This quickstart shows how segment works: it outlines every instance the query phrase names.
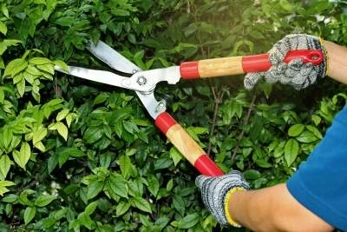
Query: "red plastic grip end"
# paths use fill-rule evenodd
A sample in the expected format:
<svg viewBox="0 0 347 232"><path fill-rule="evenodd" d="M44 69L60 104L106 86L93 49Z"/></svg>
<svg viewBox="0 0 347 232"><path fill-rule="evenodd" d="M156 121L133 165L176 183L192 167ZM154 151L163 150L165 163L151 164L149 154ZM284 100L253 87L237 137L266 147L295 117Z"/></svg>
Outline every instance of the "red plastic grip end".
<svg viewBox="0 0 347 232"><path fill-rule="evenodd" d="M170 114L166 112L162 112L157 118L156 117L155 124L160 130L162 132L165 134L166 134L170 127L176 124L178 124L177 123L174 118L172 118Z"/></svg>
<svg viewBox="0 0 347 232"><path fill-rule="evenodd" d="M202 175L211 176L220 176L224 174L214 162L205 154L203 154L195 161L194 166Z"/></svg>
<svg viewBox="0 0 347 232"><path fill-rule="evenodd" d="M185 62L181 63L180 68L180 74L183 79L193 79L200 78L199 70L198 69L198 65L199 67L198 61L191 61L189 62Z"/></svg>
<svg viewBox="0 0 347 232"><path fill-rule="evenodd" d="M268 54L263 54L259 55L255 55L247 56L242 57L242 64L243 70L245 73L256 72L263 72L268 70L271 66L271 64L268 58Z"/></svg>
<svg viewBox="0 0 347 232"><path fill-rule="evenodd" d="M267 54L259 54L261 55L256 55L246 56L242 57L242 64L243 70L245 73L256 72L263 72L268 70L271 66L271 64L269 60L269 55ZM312 63L313 65L317 65L321 63L324 59L324 55L322 51L318 50L293 50L288 52L284 60L284 62L289 63L291 60L296 59L302 59L304 63Z"/></svg>

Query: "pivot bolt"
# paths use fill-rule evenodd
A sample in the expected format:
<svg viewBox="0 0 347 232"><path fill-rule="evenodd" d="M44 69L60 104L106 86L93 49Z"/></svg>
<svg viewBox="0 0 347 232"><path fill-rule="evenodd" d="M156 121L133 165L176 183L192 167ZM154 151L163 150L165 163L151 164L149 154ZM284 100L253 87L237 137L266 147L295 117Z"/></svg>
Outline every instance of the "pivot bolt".
<svg viewBox="0 0 347 232"><path fill-rule="evenodd" d="M147 79L143 76L139 76L137 80L137 83L141 86L145 85L147 81Z"/></svg>

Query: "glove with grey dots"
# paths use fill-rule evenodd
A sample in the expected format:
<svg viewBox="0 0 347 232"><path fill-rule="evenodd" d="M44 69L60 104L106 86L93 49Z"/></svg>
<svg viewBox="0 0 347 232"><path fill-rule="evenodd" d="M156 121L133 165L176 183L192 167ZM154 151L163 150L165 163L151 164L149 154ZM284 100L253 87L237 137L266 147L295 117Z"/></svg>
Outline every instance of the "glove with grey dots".
<svg viewBox="0 0 347 232"><path fill-rule="evenodd" d="M227 212L225 212L226 197L229 192L236 188L246 190L250 189L248 184L239 171L234 170L230 173L222 176L214 177L210 177L201 175L197 177L195 182L197 186L201 191L202 200L204 204L207 208L221 225L229 225L230 223L227 216Z"/></svg>
<svg viewBox="0 0 347 232"><path fill-rule="evenodd" d="M275 44L269 52L269 60L272 66L267 72L249 73L245 76L244 85L246 89L253 89L257 82L263 77L267 83L278 83L290 85L296 89L299 90L303 89L315 83L318 79L322 78L326 75L327 61L326 53L318 37L302 34L292 34L286 36ZM295 50L304 50L302 49L313 50L318 50L322 51L324 55L323 60L319 65L314 65L311 63L304 63L302 59L293 59L288 64L283 61L288 51Z"/></svg>

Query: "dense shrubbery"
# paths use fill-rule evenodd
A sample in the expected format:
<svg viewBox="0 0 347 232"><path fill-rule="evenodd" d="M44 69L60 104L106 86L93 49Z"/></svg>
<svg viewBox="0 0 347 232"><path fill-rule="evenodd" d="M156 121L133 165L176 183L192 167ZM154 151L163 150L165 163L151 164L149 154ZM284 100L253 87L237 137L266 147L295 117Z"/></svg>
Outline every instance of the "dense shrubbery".
<svg viewBox="0 0 347 232"><path fill-rule="evenodd" d="M0 31L1 35L0 50L0 205L1 231L30 231L34 230L53 231L176 231L180 230L209 231L220 228L201 203L199 193L193 183L197 173L165 139L155 127L133 92L80 80L54 72L53 66L69 64L99 68L107 68L84 49L87 41L101 39L144 69L168 66L187 60L267 52L273 43L288 33L301 32L318 35L341 44L347 44L347 15L342 14L343 5L322 0L304 5L285 0L277 1L223 0L219 1L145 0L82 1L64 0L14 0L1 3ZM241 169L254 188L269 186L284 181L307 156L321 138L336 112L346 103L345 87L325 79L316 86L298 93L284 86L259 85L253 92L243 91L242 76L205 81L182 82L175 86L160 85L156 94L169 99L169 110L220 166L226 172L232 168Z"/></svg>

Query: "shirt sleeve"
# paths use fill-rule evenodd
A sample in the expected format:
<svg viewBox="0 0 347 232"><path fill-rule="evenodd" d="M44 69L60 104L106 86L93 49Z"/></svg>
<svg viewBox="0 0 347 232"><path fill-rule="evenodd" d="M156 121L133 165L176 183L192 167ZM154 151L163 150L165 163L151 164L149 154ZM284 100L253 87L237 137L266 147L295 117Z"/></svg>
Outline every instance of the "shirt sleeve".
<svg viewBox="0 0 347 232"><path fill-rule="evenodd" d="M331 126L327 131L325 136L315 149L310 155L307 161L301 165L298 170L287 182L287 187L292 196L305 207L319 217L336 228L347 231L347 196L346 192L347 188L347 105L343 110L337 114Z"/></svg>

